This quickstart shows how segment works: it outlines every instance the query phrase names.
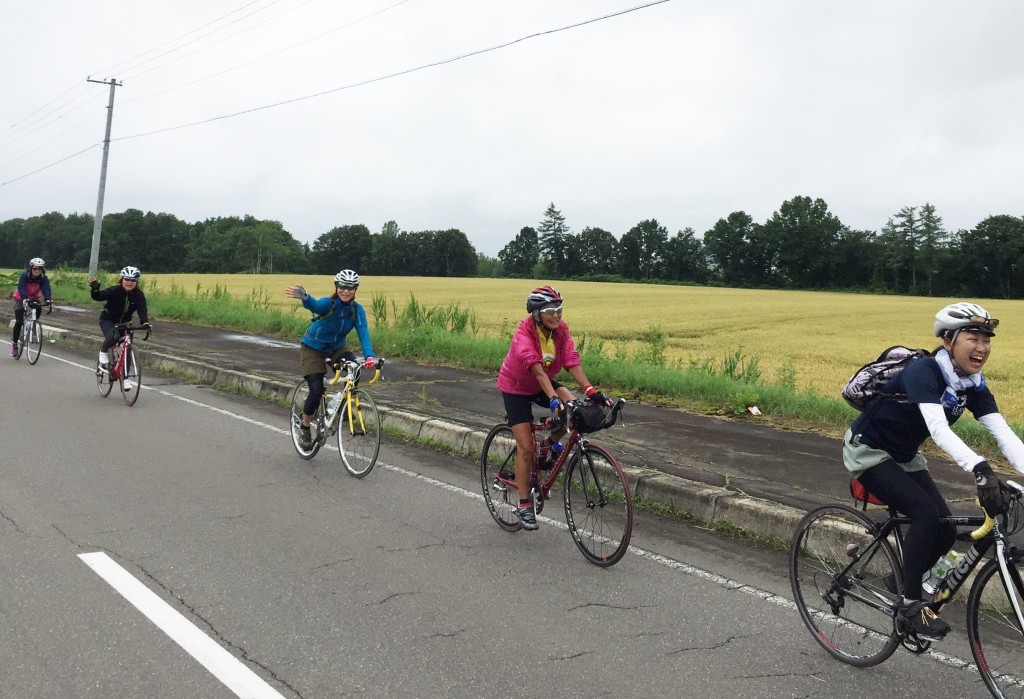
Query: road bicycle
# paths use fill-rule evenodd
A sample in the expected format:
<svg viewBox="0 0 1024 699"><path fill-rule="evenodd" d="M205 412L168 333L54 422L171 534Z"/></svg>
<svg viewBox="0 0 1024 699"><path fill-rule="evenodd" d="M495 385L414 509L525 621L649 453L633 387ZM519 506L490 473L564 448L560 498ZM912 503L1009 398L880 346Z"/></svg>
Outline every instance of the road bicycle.
<svg viewBox="0 0 1024 699"><path fill-rule="evenodd" d="M624 556L629 544L633 523L632 501L625 475L614 457L603 447L589 441L585 434L613 426L626 401L618 398L597 427L585 427L580 417L595 404L576 400L565 403L564 417L531 422L533 453L530 491L536 514L541 513L553 487L560 481L567 526L579 550L589 562L602 567L614 565ZM519 531L523 525L514 512L520 504L514 469L517 447L511 427L505 422L491 428L485 439L480 460L481 480L485 503L496 522L506 531ZM538 430L549 430L569 424L564 448L548 471L542 470L538 454L536 434ZM559 479L564 468L565 476Z"/></svg>
<svg viewBox="0 0 1024 699"><path fill-rule="evenodd" d="M142 341L148 341L152 330L145 326L133 326L126 324L120 324L114 327L120 335L112 348L112 360L108 367L101 366L97 361L95 372L99 393L105 397L109 395L115 382L118 384L125 404L131 407L135 404L141 391L141 367L138 361L133 342L133 333L137 330L146 330Z"/></svg>
<svg viewBox="0 0 1024 699"><path fill-rule="evenodd" d="M35 300L30 300L25 309L24 320L17 351L13 358L19 359L26 353L30 365L36 365L41 355L43 336L43 329L39 319L42 303ZM47 315L53 312L52 302L47 304L48 308Z"/></svg>
<svg viewBox="0 0 1024 699"><path fill-rule="evenodd" d="M855 667L871 667L889 658L901 644L913 653L922 653L930 647L930 641L921 639L897 622L895 612L902 595L904 575L902 567L903 527L911 521L888 507L888 518L878 521L851 506L827 505L809 512L796 527L789 555L790 577L794 599L803 620L817 642L832 656ZM953 516L940 519L961 529L956 539L970 545L938 585L929 606L937 613L950 602L990 550L994 553L976 574L966 602L967 632L975 664L994 697L1024 697L1024 585L1019 568L1024 552L1011 543L1010 537L1024 529L1023 487L1008 480L1008 510L1000 516Z"/></svg>
<svg viewBox="0 0 1024 699"><path fill-rule="evenodd" d="M349 474L357 478L362 478L369 474L377 462L381 441L382 422L376 403L368 392L359 385L365 362L343 360L338 362L326 362L334 377L325 381L325 389L341 382L341 386L333 398L328 401L328 391L325 390L315 415L312 416L310 427L312 442L308 448L303 446L301 423L304 402L309 391L308 380L304 378L297 384L293 392L291 402L290 430L294 447L301 458L309 460L313 458L330 437L336 433L341 460ZM378 357L375 361L373 378L366 385L375 383L381 377L385 360ZM331 406L336 406L332 413Z"/></svg>

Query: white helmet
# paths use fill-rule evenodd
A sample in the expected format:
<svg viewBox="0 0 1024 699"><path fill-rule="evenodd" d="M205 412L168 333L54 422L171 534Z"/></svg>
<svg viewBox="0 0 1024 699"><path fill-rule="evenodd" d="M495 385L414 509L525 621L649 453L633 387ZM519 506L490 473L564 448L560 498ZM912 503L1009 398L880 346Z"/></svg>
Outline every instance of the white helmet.
<svg viewBox="0 0 1024 699"><path fill-rule="evenodd" d="M45 262L42 258L34 257L29 262L29 267L45 267Z"/></svg>
<svg viewBox="0 0 1024 699"><path fill-rule="evenodd" d="M141 271L137 267L131 266L126 266L120 270L120 278L125 279L138 280L141 276Z"/></svg>
<svg viewBox="0 0 1024 699"><path fill-rule="evenodd" d="M947 306L935 314L934 332L935 336L952 339L957 331L966 330L980 332L993 336L994 330L999 325L999 320L994 318L983 308L976 304L968 302L957 302Z"/></svg>
<svg viewBox="0 0 1024 699"><path fill-rule="evenodd" d="M360 282L360 277L356 272L350 269L344 269L335 275L334 282L336 286L358 286Z"/></svg>

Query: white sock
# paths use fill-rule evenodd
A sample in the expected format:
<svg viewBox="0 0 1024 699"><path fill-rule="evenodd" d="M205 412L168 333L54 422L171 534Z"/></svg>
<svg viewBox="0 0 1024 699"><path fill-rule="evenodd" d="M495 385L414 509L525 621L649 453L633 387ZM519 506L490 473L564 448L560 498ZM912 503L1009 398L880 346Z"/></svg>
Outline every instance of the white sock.
<svg viewBox="0 0 1024 699"><path fill-rule="evenodd" d="M109 362L107 352L101 351L99 353L99 360L98 358L99 363L104 364Z"/></svg>

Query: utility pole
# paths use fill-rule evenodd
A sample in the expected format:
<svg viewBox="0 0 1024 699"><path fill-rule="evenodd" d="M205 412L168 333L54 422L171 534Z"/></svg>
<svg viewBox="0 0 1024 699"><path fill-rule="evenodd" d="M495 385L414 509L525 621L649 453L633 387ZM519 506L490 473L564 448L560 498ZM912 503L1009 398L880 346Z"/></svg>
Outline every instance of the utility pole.
<svg viewBox="0 0 1024 699"><path fill-rule="evenodd" d="M115 87L124 84L118 82L114 79L99 81L88 78L88 82L110 85L108 108L100 177L96 211L88 272L90 276L95 276L97 271L102 223L106 176L112 121Z"/></svg>

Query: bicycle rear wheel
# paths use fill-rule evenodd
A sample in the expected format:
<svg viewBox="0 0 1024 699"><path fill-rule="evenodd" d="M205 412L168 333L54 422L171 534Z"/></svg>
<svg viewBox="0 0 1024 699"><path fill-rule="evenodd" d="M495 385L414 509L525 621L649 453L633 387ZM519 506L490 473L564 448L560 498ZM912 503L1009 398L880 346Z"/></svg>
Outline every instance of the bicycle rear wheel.
<svg viewBox="0 0 1024 699"><path fill-rule="evenodd" d="M38 320L26 321L25 327L26 343L25 349L30 364L35 365L41 356L42 342L42 327Z"/></svg>
<svg viewBox="0 0 1024 699"><path fill-rule="evenodd" d="M571 456L565 477L563 495L567 524L577 546L589 562L602 567L614 565L623 557L628 548L633 524L633 512L630 492L622 469L607 450L595 444L588 444Z"/></svg>
<svg viewBox="0 0 1024 699"><path fill-rule="evenodd" d="M299 381L292 393L290 415L290 432L294 448L300 457L307 460L312 459L317 453L324 442L318 434L314 436L309 447L304 447L302 443L301 426L301 417L305 400L308 394L308 382L305 378ZM311 425L318 424L323 411L321 403L316 415L312 416Z"/></svg>
<svg viewBox="0 0 1024 699"><path fill-rule="evenodd" d="M357 478L362 478L369 474L377 462L381 441L382 422L375 401L364 389L353 389L350 400L343 403L337 432L339 451L343 462L349 474Z"/></svg>
<svg viewBox="0 0 1024 699"><path fill-rule="evenodd" d="M491 429L485 439L480 460L481 482L485 504L495 521L506 531L519 531L522 527L522 523L516 515L519 497L515 479L516 441L511 428L505 424L500 424Z"/></svg>
<svg viewBox="0 0 1024 699"><path fill-rule="evenodd" d="M834 657L856 667L872 666L887 660L901 643L895 628L894 612L898 589L902 589L902 569L892 545L886 538L871 545L877 523L849 506L821 506L805 515L795 530L789 557L791 584L795 602L803 620L817 642ZM885 580L889 575L894 591L888 590Z"/></svg>
<svg viewBox="0 0 1024 699"><path fill-rule="evenodd" d="M137 357L133 347L128 347L125 351L124 360L120 367L119 385L125 404L132 407L136 402L141 391L141 368L137 360Z"/></svg>
<svg viewBox="0 0 1024 699"><path fill-rule="evenodd" d="M1024 609L1024 592L1016 565L1010 562L1010 575L1015 579L1012 590L1007 590L1000 575L998 560L992 559L982 567L973 584L967 601L967 625L970 644L975 661L981 675L994 697L1024 697L1024 633L1014 612L1014 603Z"/></svg>

